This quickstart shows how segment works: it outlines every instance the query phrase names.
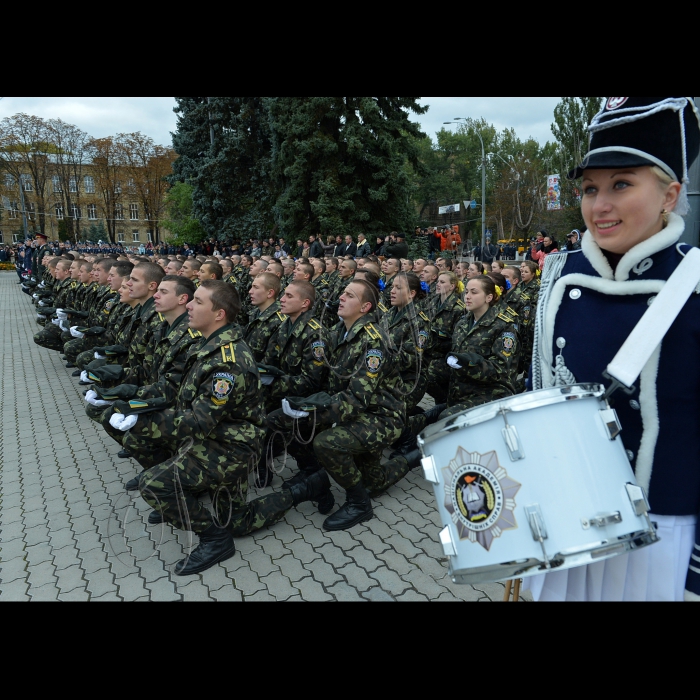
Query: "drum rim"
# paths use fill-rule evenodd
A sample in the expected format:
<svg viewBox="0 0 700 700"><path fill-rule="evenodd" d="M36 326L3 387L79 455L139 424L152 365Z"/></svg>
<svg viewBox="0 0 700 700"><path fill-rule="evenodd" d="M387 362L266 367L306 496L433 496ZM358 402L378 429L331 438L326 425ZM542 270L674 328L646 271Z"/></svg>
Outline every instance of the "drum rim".
<svg viewBox="0 0 700 700"><path fill-rule="evenodd" d="M522 393L499 399L466 410L442 419L436 423L429 426L419 434L417 442L419 447L430 444L445 434L450 432L482 423L495 418L503 408L507 412L533 409L575 399L594 398L602 398L605 392L605 387L598 383L578 383L557 387L550 387ZM469 416L474 420L464 419Z"/></svg>

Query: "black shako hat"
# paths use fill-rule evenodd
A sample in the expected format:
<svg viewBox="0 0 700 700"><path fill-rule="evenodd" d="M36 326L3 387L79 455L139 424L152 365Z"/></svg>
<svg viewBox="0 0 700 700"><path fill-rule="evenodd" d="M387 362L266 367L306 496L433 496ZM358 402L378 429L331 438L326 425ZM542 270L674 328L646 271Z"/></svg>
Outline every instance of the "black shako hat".
<svg viewBox="0 0 700 700"><path fill-rule="evenodd" d="M581 177L585 169L603 169L623 167L658 166L672 178L682 184L687 192L688 170L700 151L700 115L692 97L608 97L603 108L592 120L588 129L590 133L589 151L583 159L582 163L568 173L569 180Z"/></svg>

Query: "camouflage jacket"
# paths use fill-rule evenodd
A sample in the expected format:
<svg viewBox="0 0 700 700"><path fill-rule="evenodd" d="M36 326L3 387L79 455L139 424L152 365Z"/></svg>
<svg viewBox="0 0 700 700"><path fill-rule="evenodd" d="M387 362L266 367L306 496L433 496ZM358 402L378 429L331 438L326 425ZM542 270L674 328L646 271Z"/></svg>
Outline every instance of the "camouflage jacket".
<svg viewBox="0 0 700 700"><path fill-rule="evenodd" d="M516 287L516 291L519 291L520 297L522 302L521 307L522 311L519 311L520 318L523 328L530 329L530 335L534 326L534 322L538 300L540 287L538 279L535 278L528 283L521 283Z"/></svg>
<svg viewBox="0 0 700 700"><path fill-rule="evenodd" d="M134 384L145 384L153 361L153 349L150 345L151 336L155 333L163 321L162 317L155 309L155 303L152 296L137 308L131 318L130 337L128 346L129 352L123 366L133 368L136 372Z"/></svg>
<svg viewBox="0 0 700 700"><path fill-rule="evenodd" d="M482 359L475 363L463 364L461 369L452 369L448 397L448 406L458 404L467 399L479 398L479 403L484 403L497 398L515 393L515 381L517 374L520 346L518 331L511 317L496 306L491 307L475 324L473 314L469 313L455 326L451 353L474 353Z"/></svg>
<svg viewBox="0 0 700 700"><path fill-rule="evenodd" d="M114 297L115 293L108 284L103 286L98 286L92 298L90 308L88 309L90 314L86 323L82 324L87 326L98 325L105 325L100 322L106 318L103 312L105 307L105 303L110 297ZM113 303L110 307L110 311L113 305Z"/></svg>
<svg viewBox="0 0 700 700"><path fill-rule="evenodd" d="M149 352L153 357L149 375L144 384L137 392L136 396L143 399L161 397L167 398L171 401L175 400L181 383L184 368L191 346L202 341L202 334L189 328L189 321L187 313L183 312L170 326L165 320L153 334ZM132 367L126 371L123 383L133 383L131 379Z"/></svg>
<svg viewBox="0 0 700 700"><path fill-rule="evenodd" d="M323 311L325 307L325 302L329 299L332 289L324 273L315 280L310 281L316 292L316 298L314 308L314 314L318 317Z"/></svg>
<svg viewBox="0 0 700 700"><path fill-rule="evenodd" d="M389 352L394 355L399 371L405 379L408 373L414 374L420 369L424 367L424 353L430 345L430 322L428 316L417 308L412 302L402 309L394 305L381 319L378 324L382 330L386 332L389 340Z"/></svg>
<svg viewBox="0 0 700 700"><path fill-rule="evenodd" d="M450 351L452 344L452 337L456 325L467 311L465 305L457 293L453 292L441 303L440 295L436 295L432 303L428 307L431 324L432 345L428 353L431 358L442 356L443 358Z"/></svg>
<svg viewBox="0 0 700 700"><path fill-rule="evenodd" d="M236 324L229 324L191 346L183 370L182 381L173 407L142 415L131 430L135 435L144 434L153 435L153 425L165 439L180 441L190 438L196 443L206 443L206 448L195 452L196 457L208 468L226 469L231 461L248 461L252 464L260 457L265 430L264 425L265 416L261 395L258 371L251 351L243 340L241 328Z"/></svg>
<svg viewBox="0 0 700 700"><path fill-rule="evenodd" d="M397 277L398 272L392 277L388 279L382 275L382 279L385 285L383 289L380 294L380 299L383 304L387 309L391 309L391 292L393 284Z"/></svg>
<svg viewBox="0 0 700 700"><path fill-rule="evenodd" d="M281 313L279 301L275 301L266 309L261 314L257 308L253 313L244 331L245 340L253 354L256 362L262 362L270 340L274 335L279 327L287 318L286 314Z"/></svg>
<svg viewBox="0 0 700 700"><path fill-rule="evenodd" d="M341 322L330 333L328 359L331 366L328 378L327 390L332 398L330 406L320 411L317 420L323 424L342 423L361 423L370 429L377 417L394 421L403 425L406 419L405 390L394 355L390 353L386 336L378 328L373 313L360 318L348 332Z"/></svg>
<svg viewBox="0 0 700 700"><path fill-rule="evenodd" d="M277 367L284 372L285 376L276 377L271 385L266 387L267 401L270 402L290 396L301 396L305 397L322 390L325 384L327 373L327 367L324 360L326 352L328 333L314 317L312 311L307 311L299 316L294 323L289 317L279 326L275 334L270 340L262 363Z"/></svg>

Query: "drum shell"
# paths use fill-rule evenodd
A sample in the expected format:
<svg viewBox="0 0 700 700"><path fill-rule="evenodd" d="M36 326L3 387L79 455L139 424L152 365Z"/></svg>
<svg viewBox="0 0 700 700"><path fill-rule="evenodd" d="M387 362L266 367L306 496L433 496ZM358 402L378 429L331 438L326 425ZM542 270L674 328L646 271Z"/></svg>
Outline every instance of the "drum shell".
<svg viewBox="0 0 700 700"><path fill-rule="evenodd" d="M507 412L467 427L454 429L454 425L484 413L483 407L466 411L453 421L453 430L438 429L439 437L421 438L423 454L434 458L439 483L433 484L441 520L447 526L456 554L449 557L451 573L456 582L475 583L536 574L546 570L542 544L534 538L525 509L533 509L540 514L547 535L543 543L553 568L569 568L610 557L652 542L655 537L647 517L636 513L625 485L637 483L620 436L612 440L600 413L608 404L599 396L587 396L531 407L534 392L491 403L489 407L508 406ZM520 484L513 498L515 503L510 520L516 524L492 538L487 549L477 541L469 541L462 526L460 536L453 503L454 484L447 482L451 473L446 469L460 449L478 457L493 452L508 478ZM503 434L506 422L516 429L523 458L513 461ZM620 513L620 521L596 526L590 522L615 513Z"/></svg>

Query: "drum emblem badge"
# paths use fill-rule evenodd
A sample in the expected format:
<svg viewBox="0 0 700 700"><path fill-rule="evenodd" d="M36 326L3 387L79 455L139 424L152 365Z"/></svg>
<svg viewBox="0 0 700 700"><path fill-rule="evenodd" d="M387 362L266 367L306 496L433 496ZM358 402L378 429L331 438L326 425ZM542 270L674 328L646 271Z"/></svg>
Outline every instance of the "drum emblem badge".
<svg viewBox="0 0 700 700"><path fill-rule="evenodd" d="M443 470L445 490L445 507L455 525L460 538L478 543L488 551L495 537L499 537L504 530L517 528L514 511L516 505L514 497L522 485L509 477L505 469L499 464L496 451L492 451L482 454L475 452L470 453L459 446L456 456Z"/></svg>

